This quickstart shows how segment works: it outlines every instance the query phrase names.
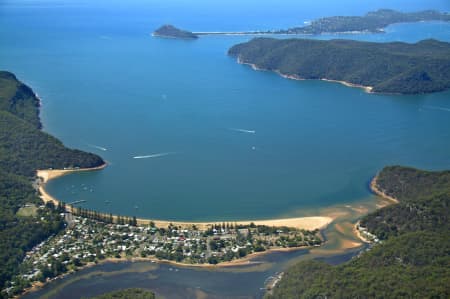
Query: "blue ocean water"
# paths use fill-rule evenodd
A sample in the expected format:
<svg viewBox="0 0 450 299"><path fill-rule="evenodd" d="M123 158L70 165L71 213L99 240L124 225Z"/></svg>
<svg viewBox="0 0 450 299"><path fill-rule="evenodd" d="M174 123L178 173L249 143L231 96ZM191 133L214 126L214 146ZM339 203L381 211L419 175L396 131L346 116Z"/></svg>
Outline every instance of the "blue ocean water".
<svg viewBox="0 0 450 299"><path fill-rule="evenodd" d="M14 72L41 96L43 104L41 112L45 130L61 139L66 145L98 153L110 163L108 168L100 172L71 175L48 183L48 192L65 201L86 200L84 207L120 214L178 220L265 218L298 215L305 209L357 201L369 195L367 181L385 165L399 164L432 169L444 169L450 167L450 92L410 96L365 94L362 90L327 82L286 80L270 72L257 72L227 56L228 47L251 38L247 36L210 36L191 41L151 38L150 33L161 24L170 23L194 31L216 31L273 29L291 27L320 16L359 14L382 7L411 11L431 8L449 11L449 1L377 1L360 5L356 0L310 2L302 1L247 1L243 4L237 1L170 1L95 1L3 1L0 5L0 68ZM386 34L324 35L313 38L348 38L383 42L397 40L413 42L426 38L436 38L450 42L450 27L448 23L431 22L425 23L391 25ZM135 156L150 156L141 160Z"/></svg>

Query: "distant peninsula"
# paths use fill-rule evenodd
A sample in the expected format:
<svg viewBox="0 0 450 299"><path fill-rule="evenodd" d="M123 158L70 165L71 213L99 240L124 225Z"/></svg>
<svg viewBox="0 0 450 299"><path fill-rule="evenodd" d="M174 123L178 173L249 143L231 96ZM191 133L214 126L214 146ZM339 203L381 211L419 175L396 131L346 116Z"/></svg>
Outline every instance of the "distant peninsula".
<svg viewBox="0 0 450 299"><path fill-rule="evenodd" d="M271 38L256 38L248 42L238 44L229 49L228 54L237 58L239 63L248 64L255 69L274 71L285 77L298 80L307 79L314 79L335 81L352 86L362 87L371 92L385 93L412 94L436 92L450 88L450 43L430 39L411 44L401 42L379 43L348 40L277 39Z"/></svg>
<svg viewBox="0 0 450 299"><path fill-rule="evenodd" d="M298 34L311 35L317 35L327 33L385 33L384 28L392 24L399 23L409 23L429 21L437 21L450 22L450 15L446 12L441 12L434 10L427 10L415 12L405 13L389 9L379 9L379 10L366 13L364 16L335 16L320 18L307 23L305 26L276 30L261 30L247 31L225 32L194 32L193 34L198 36L205 35L294 35Z"/></svg>
<svg viewBox="0 0 450 299"><path fill-rule="evenodd" d="M384 32L384 28L392 24L399 23L430 21L450 21L450 14L432 10L427 10L416 12L404 13L389 9L380 9L376 11L370 12L363 16L335 16L322 18L312 21L309 25L301 27L296 27L285 30L280 30L273 33L282 34L311 34L332 33L361 32L380 33Z"/></svg>
<svg viewBox="0 0 450 299"><path fill-rule="evenodd" d="M197 39L198 37L197 35L189 31L183 30L177 28L172 25L164 25L159 28L153 32L153 36L169 38L188 39Z"/></svg>

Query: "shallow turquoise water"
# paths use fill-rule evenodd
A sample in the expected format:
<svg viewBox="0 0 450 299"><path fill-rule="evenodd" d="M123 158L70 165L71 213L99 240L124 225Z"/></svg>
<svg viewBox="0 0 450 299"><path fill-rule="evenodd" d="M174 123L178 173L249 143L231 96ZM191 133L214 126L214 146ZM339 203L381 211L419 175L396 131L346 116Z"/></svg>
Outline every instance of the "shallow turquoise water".
<svg viewBox="0 0 450 299"><path fill-rule="evenodd" d="M450 92L412 96L374 95L333 83L286 80L272 73L254 71L225 55L229 47L251 37L203 37L195 42L152 38L148 33L162 23L170 21L192 30L244 30L288 27L329 12L308 8L296 17L290 9L284 17L281 9L250 12L249 3L240 12L204 5L202 10L173 11L174 5L136 2L129 6L110 6L98 1L95 6L83 1L60 5L38 5L20 2L0 4L0 68L12 71L39 93L43 101L42 116L45 129L63 140L67 145L98 153L111 164L102 172L71 175L52 182L47 186L50 193L66 201L86 200L85 207L113 213L177 220L195 220L261 218L298 215L305 209L357 201L368 196L367 182L382 167L389 164L400 164L433 169L444 169L450 167ZM411 42L430 37L450 41L450 24L434 22L390 26L385 35L325 35L316 38L351 38L375 41L401 40ZM449 9L445 1L432 1L426 7L414 2L416 7ZM361 14L370 8L354 7L350 12L334 6L336 12ZM132 158L157 154L161 156L144 159ZM238 13L233 22L228 19Z"/></svg>

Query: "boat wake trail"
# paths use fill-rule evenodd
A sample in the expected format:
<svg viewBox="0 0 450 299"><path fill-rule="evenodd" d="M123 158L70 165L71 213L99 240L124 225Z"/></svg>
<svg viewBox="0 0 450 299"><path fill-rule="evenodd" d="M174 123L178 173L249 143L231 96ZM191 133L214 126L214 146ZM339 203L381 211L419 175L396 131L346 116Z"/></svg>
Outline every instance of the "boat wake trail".
<svg viewBox="0 0 450 299"><path fill-rule="evenodd" d="M89 147L98 149L99 150L103 151L107 151L107 148L91 144L88 144Z"/></svg>
<svg viewBox="0 0 450 299"><path fill-rule="evenodd" d="M424 109L434 110L438 110L443 111L450 112L450 108L441 107L437 106L423 106Z"/></svg>
<svg viewBox="0 0 450 299"><path fill-rule="evenodd" d="M134 156L133 159L143 159L154 158L161 157L173 154L176 154L173 152L166 152L162 153L158 153L147 155L138 156Z"/></svg>
<svg viewBox="0 0 450 299"><path fill-rule="evenodd" d="M230 130L243 133L255 134L256 132L255 130L251 130L236 128L230 128Z"/></svg>

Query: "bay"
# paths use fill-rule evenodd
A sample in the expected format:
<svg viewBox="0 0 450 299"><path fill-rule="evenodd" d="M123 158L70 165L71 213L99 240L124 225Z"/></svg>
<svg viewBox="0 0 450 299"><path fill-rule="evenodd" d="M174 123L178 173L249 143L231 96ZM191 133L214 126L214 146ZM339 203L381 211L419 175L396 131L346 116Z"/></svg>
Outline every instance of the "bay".
<svg viewBox="0 0 450 299"><path fill-rule="evenodd" d="M253 9L251 2L238 6L200 2L194 4L132 1L128 6L117 3L74 1L67 2L15 1L2 4L0 12L0 67L14 72L41 96L43 105L41 112L45 130L57 136L67 145L99 154L108 161L109 167L100 172L71 175L48 183L50 194L67 202L86 200L84 207L123 215L174 220L230 220L284 217L302 215L308 210L340 203L353 203L370 195L366 182L385 165L399 164L431 169L444 169L450 166L450 114L449 92L410 96L366 94L361 90L327 82L287 80L269 72L257 72L227 56L227 49L237 43L249 40L250 36L210 36L191 41L152 38L149 33L162 23L170 22L191 30L240 30L285 28L319 16L344 13L342 8L327 2L312 4L285 2L296 9L283 9L269 2ZM388 27L387 34L323 35L312 38L347 38L385 42L395 40L410 42L432 37L450 41L450 24L430 22L413 24L398 24ZM449 8L445 1L434 1L426 5L414 2L414 8ZM378 7L354 6L344 14L360 14ZM400 3L390 7L399 9Z"/></svg>
<svg viewBox="0 0 450 299"><path fill-rule="evenodd" d="M322 248L286 253L275 253L256 258L262 265L231 268L227 271L198 269L146 263L109 263L82 271L51 283L38 292L29 294L26 298L52 298L90 296L123 287L145 287L171 298L206 296L210 298L243 297L260 298L266 279L299 260L317 257L336 264L349 259L362 248L347 249L346 244L358 241L351 231L352 224L363 214L376 208L376 201L367 188L369 179L386 164L401 164L432 169L448 169L450 162L450 113L449 92L410 96L365 94L362 90L327 82L287 80L269 72L256 72L227 56L227 49L237 43L247 41L251 36L208 36L192 42L151 38L150 32L162 24L169 23L195 31L232 31L288 28L316 18L333 15L360 15L382 7L411 11L426 9L450 10L449 1L377 1L362 4L356 0L332 1L261 1L97 1L55 1L7 0L0 3L0 68L10 70L39 94L42 99L41 115L45 130L61 139L67 145L99 154L109 162L109 167L100 172L71 175L51 182L47 187L51 194L67 202L84 199L86 207L106 212L174 220L229 220L324 214L339 211L340 217L324 233L328 240ZM382 42L398 40L411 43L429 37L450 42L450 26L443 22L389 25L385 34L335 35L308 36L308 38L346 38ZM152 156L145 159L133 159L137 156ZM341 227L348 228L344 235Z"/></svg>

